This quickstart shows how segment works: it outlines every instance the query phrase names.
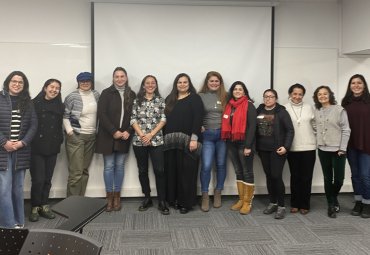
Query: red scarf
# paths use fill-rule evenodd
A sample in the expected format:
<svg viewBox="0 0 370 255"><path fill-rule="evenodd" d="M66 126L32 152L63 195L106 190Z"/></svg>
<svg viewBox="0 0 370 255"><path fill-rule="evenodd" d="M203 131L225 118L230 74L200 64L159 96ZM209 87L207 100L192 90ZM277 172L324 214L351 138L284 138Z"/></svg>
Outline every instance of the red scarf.
<svg viewBox="0 0 370 255"><path fill-rule="evenodd" d="M243 96L243 97L237 100L231 99L229 101L225 108L222 119L221 132L221 137L223 140L242 141L245 139L245 135L247 123L248 100L247 96ZM232 123L230 123L230 115L233 108L235 109L232 119Z"/></svg>

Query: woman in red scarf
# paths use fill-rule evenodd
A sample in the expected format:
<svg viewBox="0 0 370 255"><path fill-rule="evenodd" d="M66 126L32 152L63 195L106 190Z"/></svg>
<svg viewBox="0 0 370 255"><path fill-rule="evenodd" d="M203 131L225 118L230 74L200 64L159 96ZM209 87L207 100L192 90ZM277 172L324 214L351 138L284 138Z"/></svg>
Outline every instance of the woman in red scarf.
<svg viewBox="0 0 370 255"><path fill-rule="evenodd" d="M231 160L235 170L237 182L237 188L239 196L239 200L231 207L231 210L239 211L242 214L247 214L251 211L251 206L254 193L254 179L253 168L254 148L256 125L256 109L253 104L253 100L250 99L248 91L244 83L240 81L235 81L229 89L229 96L230 98L223 114L222 120L221 137L227 141L228 154Z"/></svg>

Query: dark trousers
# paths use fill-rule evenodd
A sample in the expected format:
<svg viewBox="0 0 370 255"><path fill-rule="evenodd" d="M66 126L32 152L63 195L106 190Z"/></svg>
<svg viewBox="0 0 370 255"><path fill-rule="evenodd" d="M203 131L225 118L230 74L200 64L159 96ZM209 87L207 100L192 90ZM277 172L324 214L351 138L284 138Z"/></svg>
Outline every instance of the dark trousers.
<svg viewBox="0 0 370 255"><path fill-rule="evenodd" d="M316 153L315 149L310 151L289 152L287 158L290 170L291 175L290 179L291 195L291 207L296 208L310 210L310 201L311 193L312 179L314 167L316 157Z"/></svg>
<svg viewBox="0 0 370 255"><path fill-rule="evenodd" d="M258 153L261 159L261 161L266 177L266 184L267 188L270 198L270 203L276 203L282 207L285 205L284 199L285 191L285 186L282 178L282 174L284 166L286 159L286 155L279 155L274 151L259 151Z"/></svg>
<svg viewBox="0 0 370 255"><path fill-rule="evenodd" d="M327 200L329 206L334 206L337 201L337 197L343 184L344 179L345 169L346 156L344 155L338 156L337 152L331 152L323 151L319 149L318 154L322 168L324 179L324 188Z"/></svg>
<svg viewBox="0 0 370 255"><path fill-rule="evenodd" d="M139 180L142 188L142 192L144 193L146 197L150 197L150 191L151 193L150 184L148 173L148 161L150 157L152 163L153 169L155 176L157 193L159 201L165 201L165 195L166 189L165 185L164 164L164 159L163 146L133 146L134 152L137 162L138 169L139 175Z"/></svg>
<svg viewBox="0 0 370 255"><path fill-rule="evenodd" d="M199 158L194 158L194 156L191 156L182 150L176 149L172 149L165 152L165 171L167 178L167 200L170 205L177 203L181 206L190 209L195 205L196 201L197 183L198 173Z"/></svg>
<svg viewBox="0 0 370 255"><path fill-rule="evenodd" d="M231 142L227 142L228 154L229 157L233 165L235 171L236 177L237 180L252 184L254 183L254 179L253 164L254 155L252 151L249 156L244 156L244 144Z"/></svg>
<svg viewBox="0 0 370 255"><path fill-rule="evenodd" d="M51 182L57 158L57 154L47 156L35 154L31 154L31 163L30 170L32 186L31 187L31 203L32 207L40 206L48 204L48 200L51 187L52 183Z"/></svg>

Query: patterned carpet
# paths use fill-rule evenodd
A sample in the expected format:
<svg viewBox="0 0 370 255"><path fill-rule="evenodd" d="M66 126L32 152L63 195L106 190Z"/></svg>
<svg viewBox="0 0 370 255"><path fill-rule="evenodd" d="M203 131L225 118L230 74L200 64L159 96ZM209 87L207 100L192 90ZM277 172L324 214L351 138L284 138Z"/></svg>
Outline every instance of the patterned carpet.
<svg viewBox="0 0 370 255"><path fill-rule="evenodd" d="M229 208L236 198L235 196L223 196L223 206L217 209L213 208L207 213L202 212L198 206L187 214L183 215L171 208L171 214L167 216L161 215L155 206L144 212L137 211L141 198L124 198L122 202L123 209L119 212L103 213L84 228L84 234L102 243L103 249L101 254L112 255L198 255L209 255L282 254L292 255L297 254L336 254L370 254L370 219L364 219L360 217L351 216L350 212L354 205L352 194L341 194L339 198L341 206L341 211L335 220L326 216L326 204L324 195L313 195L311 202L312 207L310 212L306 215L288 213L284 220L275 220L272 215L264 215L262 211L268 203L267 197L262 195L256 196L253 203L253 212L248 215L241 215L237 212L230 211ZM26 226L30 228L53 228L66 220L58 216L53 220L47 220L42 218L36 223L27 222ZM29 210L29 201L26 201L26 210ZM289 197L287 196L287 205L289 205Z"/></svg>

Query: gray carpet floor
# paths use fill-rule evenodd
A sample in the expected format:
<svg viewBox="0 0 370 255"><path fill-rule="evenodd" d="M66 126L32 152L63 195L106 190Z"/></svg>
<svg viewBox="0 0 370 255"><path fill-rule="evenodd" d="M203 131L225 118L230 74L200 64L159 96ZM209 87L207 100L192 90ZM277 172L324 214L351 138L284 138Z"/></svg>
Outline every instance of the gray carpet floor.
<svg viewBox="0 0 370 255"><path fill-rule="evenodd" d="M169 216L161 215L155 206L144 212L137 211L140 204L141 198L122 198L122 211L107 213L103 213L83 228L83 234L95 239L103 244L102 254L111 255L191 255L211 255L282 254L312 254L317 255L326 254L370 254L370 219L364 219L360 217L351 216L350 212L354 205L352 194L341 194L339 198L341 206L341 211L336 219L332 219L327 216L327 209L324 195L313 195L311 199L311 211L306 215L289 213L289 208L285 219L275 220L272 215L264 215L262 212L268 202L267 196L260 195L255 197L251 214L247 215L241 215L228 209L236 199L236 196L223 196L223 207L216 209L212 207L208 213L203 213L197 205L190 213L184 215L171 208ZM37 223L26 222L26 228L54 228L65 220L58 215L56 219L48 220L41 218ZM26 209L29 213L29 200L26 204ZM289 206L289 195L286 200Z"/></svg>

